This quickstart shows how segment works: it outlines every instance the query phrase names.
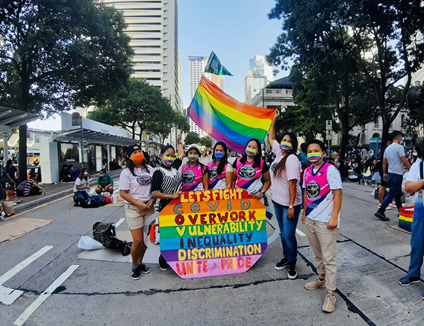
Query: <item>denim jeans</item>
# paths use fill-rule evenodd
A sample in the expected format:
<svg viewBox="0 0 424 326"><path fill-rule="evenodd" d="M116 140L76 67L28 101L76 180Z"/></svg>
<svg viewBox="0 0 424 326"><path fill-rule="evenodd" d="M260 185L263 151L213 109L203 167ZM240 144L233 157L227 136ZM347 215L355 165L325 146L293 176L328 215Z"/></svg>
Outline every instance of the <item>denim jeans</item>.
<svg viewBox="0 0 424 326"><path fill-rule="evenodd" d="M395 199L396 205L399 210L402 206L401 199L402 193L402 189L403 176L398 174L388 173L388 178L390 185L390 189L377 213L383 214L388 206L392 203L393 199Z"/></svg>
<svg viewBox="0 0 424 326"><path fill-rule="evenodd" d="M416 203L414 211L414 215L411 230L411 244L410 265L408 273L408 276L413 277L420 277L420 273L421 267L423 263L424 249L424 209L423 205L416 205L419 203Z"/></svg>
<svg viewBox="0 0 424 326"><path fill-rule="evenodd" d="M294 207L294 218L291 220L287 219L288 206L283 206L273 201L275 213L276 218L279 226L282 245L283 251L283 257L287 259L291 263L295 263L297 260L297 248L296 229L299 217L300 211L300 205Z"/></svg>

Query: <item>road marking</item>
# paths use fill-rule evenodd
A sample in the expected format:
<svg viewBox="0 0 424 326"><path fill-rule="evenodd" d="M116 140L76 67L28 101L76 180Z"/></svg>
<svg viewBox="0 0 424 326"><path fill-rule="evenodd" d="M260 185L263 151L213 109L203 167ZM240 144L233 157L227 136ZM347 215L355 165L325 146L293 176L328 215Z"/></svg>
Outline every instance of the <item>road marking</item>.
<svg viewBox="0 0 424 326"><path fill-rule="evenodd" d="M6 305L12 305L23 293L23 291L19 290L15 290L11 289L14 290L8 295L4 297L0 302Z"/></svg>
<svg viewBox="0 0 424 326"><path fill-rule="evenodd" d="M296 227L296 232L299 236L303 236L303 237L307 235L301 231L297 228Z"/></svg>
<svg viewBox="0 0 424 326"><path fill-rule="evenodd" d="M115 223L115 228L118 228L125 220L125 218L121 218L118 222Z"/></svg>
<svg viewBox="0 0 424 326"><path fill-rule="evenodd" d="M40 257L53 248L53 246L46 246L41 249L32 255L27 258L23 261L1 276L0 279L0 285L2 285L7 281L26 267L34 261Z"/></svg>
<svg viewBox="0 0 424 326"><path fill-rule="evenodd" d="M30 316L54 291L70 277L79 266L80 265L72 265L61 275L42 293L18 318L14 323L14 325L19 326L23 325Z"/></svg>

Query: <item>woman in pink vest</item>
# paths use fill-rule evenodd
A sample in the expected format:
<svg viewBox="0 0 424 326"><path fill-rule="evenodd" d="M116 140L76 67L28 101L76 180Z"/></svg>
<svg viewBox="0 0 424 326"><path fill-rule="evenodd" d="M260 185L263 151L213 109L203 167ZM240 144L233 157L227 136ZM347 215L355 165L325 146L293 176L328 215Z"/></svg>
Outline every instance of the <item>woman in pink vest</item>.
<svg viewBox="0 0 424 326"><path fill-rule="evenodd" d="M301 170L301 164L296 154L298 146L297 136L292 132L284 133L281 143L277 142L275 130L277 120L279 113L277 109L269 134L269 139L272 150L276 157L274 161L271 165L272 197L276 218L279 226L283 252L283 258L275 266L275 270L282 270L289 265L288 276L289 279L297 279L296 267L297 257L297 249L296 230L302 203L302 194L299 182Z"/></svg>
<svg viewBox="0 0 424 326"><path fill-rule="evenodd" d="M271 182L269 172L269 168L261 158L261 143L256 139L251 139L247 144L243 156L239 158L234 162L233 167L235 171L233 178L233 188L240 188L246 190L262 202L266 192L270 188Z"/></svg>
<svg viewBox="0 0 424 326"><path fill-rule="evenodd" d="M208 162L209 184L209 190L220 189L227 189L231 188L232 184L233 176L233 167L228 163L227 156L228 148L224 142L217 142L214 147L212 157L212 161Z"/></svg>
<svg viewBox="0 0 424 326"><path fill-rule="evenodd" d="M195 191L208 190L208 184L209 184L207 167L200 163L199 159L201 155L201 152L197 144L190 145L186 154L189 162L182 166L182 191L186 192L189 191Z"/></svg>

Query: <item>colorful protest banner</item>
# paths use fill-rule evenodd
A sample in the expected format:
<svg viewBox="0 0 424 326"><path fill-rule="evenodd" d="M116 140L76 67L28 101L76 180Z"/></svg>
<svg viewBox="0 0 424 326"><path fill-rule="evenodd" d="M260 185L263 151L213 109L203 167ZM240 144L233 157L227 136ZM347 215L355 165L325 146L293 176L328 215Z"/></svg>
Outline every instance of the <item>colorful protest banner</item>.
<svg viewBox="0 0 424 326"><path fill-rule="evenodd" d="M263 254L267 247L266 216L265 207L260 201L241 189L227 189L223 190L214 190L190 192L184 192L179 199L174 200L159 214L160 236L160 246L161 252L171 268L182 278L196 278L241 273L245 272L251 268Z"/></svg>

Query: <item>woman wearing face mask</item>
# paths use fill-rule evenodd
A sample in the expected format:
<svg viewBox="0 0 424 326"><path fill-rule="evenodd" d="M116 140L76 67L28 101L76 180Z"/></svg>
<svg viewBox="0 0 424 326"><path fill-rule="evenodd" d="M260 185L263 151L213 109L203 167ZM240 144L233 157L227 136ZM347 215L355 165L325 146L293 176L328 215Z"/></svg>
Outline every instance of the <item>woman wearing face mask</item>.
<svg viewBox="0 0 424 326"><path fill-rule="evenodd" d="M181 174L178 170L182 164L182 159L184 155L184 151L181 142L181 135L178 135L177 139L178 147L178 158L175 157L175 150L171 145L165 146L161 149L160 159L161 161L161 166L154 172L151 189L152 197L160 200L155 207L155 209L160 212L165 207L166 207L171 200L176 199L182 194L180 190L181 188L181 183L182 179ZM168 265L162 255L159 258L159 265L161 269L165 271L168 269Z"/></svg>
<svg viewBox="0 0 424 326"><path fill-rule="evenodd" d="M248 141L245 149L245 153L234 162L233 167L235 171L233 178L233 188L240 188L246 190L262 201L266 192L270 187L271 184L269 172L269 168L261 158L261 145L258 139L252 139Z"/></svg>
<svg viewBox="0 0 424 326"><path fill-rule="evenodd" d="M298 146L297 136L292 132L284 133L281 143L277 143L275 129L277 119L279 115L279 111L277 110L274 117L272 125L269 132L269 141L276 158L270 168L271 172L272 190L272 199L274 206L276 218L279 226L281 239L283 250L283 258L275 266L275 270L281 270L289 266L288 275L289 279L296 279L297 275L296 269L297 253L296 229L302 204L302 193L299 183L302 166L296 154L296 150Z"/></svg>
<svg viewBox="0 0 424 326"><path fill-rule="evenodd" d="M74 194L78 193L78 195L82 195L86 201L89 197L89 194L85 191L90 189L89 182L89 173L87 169L88 168L82 168L80 173L75 182L73 192L74 190Z"/></svg>
<svg viewBox="0 0 424 326"><path fill-rule="evenodd" d="M144 241L144 225L146 218L153 214L154 210L153 206L154 202L151 195L150 190L152 182L153 168L147 164L147 160L145 159L145 155L137 145L127 150L128 157L127 166L120 174L119 183L120 196L124 199L125 207L126 220L132 235L133 243L131 247L132 265L132 278L136 280L140 278L141 273L147 274L151 270L142 263L146 248Z"/></svg>
<svg viewBox="0 0 424 326"><path fill-rule="evenodd" d="M233 167L228 163L227 156L227 147L225 143L221 142L217 142L214 147L213 151L212 160L208 163L209 183L209 190L220 189L230 189L232 185L233 175Z"/></svg>
<svg viewBox="0 0 424 326"><path fill-rule="evenodd" d="M199 148L195 143L189 146L187 153L188 162L182 166L182 191L195 191L208 190L209 182L208 174L208 170L199 160L201 153Z"/></svg>

